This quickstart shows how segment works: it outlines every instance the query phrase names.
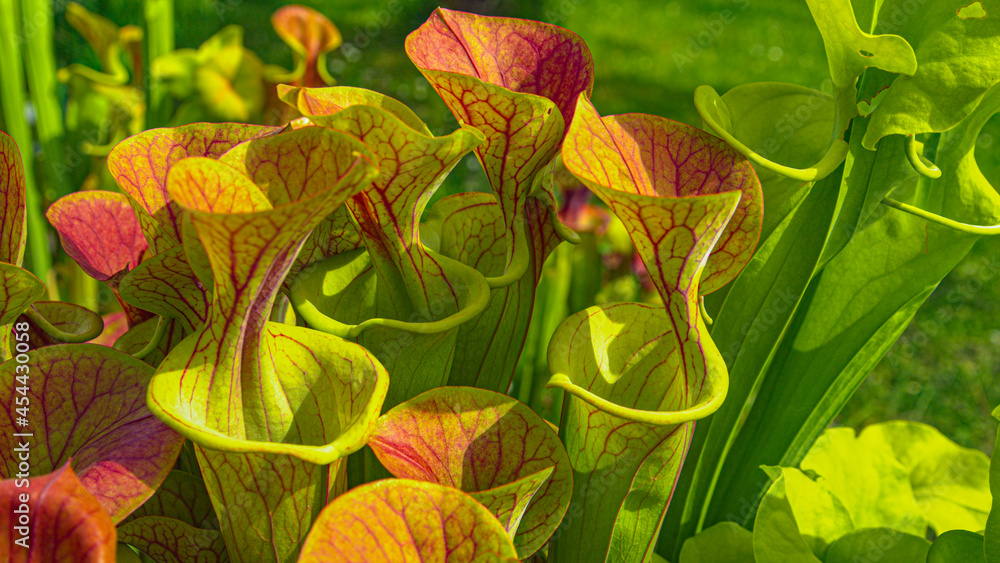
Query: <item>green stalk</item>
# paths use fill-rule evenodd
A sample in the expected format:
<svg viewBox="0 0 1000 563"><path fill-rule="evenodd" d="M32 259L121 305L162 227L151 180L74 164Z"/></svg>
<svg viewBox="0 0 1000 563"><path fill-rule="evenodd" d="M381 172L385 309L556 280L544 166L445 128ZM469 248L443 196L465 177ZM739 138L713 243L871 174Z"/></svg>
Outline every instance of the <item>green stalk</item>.
<svg viewBox="0 0 1000 563"><path fill-rule="evenodd" d="M71 192L72 188L67 182L67 177L60 160L65 153L64 146L65 133L61 108L56 93L56 67L53 46L53 15L51 2L44 0L22 0L23 29L30 30L26 35L25 56L28 85L36 117L36 129L45 163L43 178L45 182L47 199L55 199Z"/></svg>
<svg viewBox="0 0 1000 563"><path fill-rule="evenodd" d="M59 296L48 241L48 231L41 212L41 200L34 172L34 157L32 132L25 115L24 69L21 57L21 30L16 23L21 21L16 0L0 0L0 76L4 76L0 88L0 98L3 108L5 126L21 150L24 167L26 194L27 244L28 255L31 259L31 271L46 282L49 299L58 300Z"/></svg>
<svg viewBox="0 0 1000 563"><path fill-rule="evenodd" d="M148 106L146 118L146 128L154 128L164 126L170 118L170 102L165 87L152 74L152 63L159 57L174 51L174 9L173 0L145 0L144 7L147 46L146 53L146 61L148 92Z"/></svg>

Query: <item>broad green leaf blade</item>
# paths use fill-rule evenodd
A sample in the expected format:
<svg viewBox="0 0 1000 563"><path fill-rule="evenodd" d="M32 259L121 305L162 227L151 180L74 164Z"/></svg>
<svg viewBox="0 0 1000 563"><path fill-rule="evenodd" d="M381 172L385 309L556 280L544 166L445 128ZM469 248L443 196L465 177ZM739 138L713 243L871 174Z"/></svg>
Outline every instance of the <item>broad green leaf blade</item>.
<svg viewBox="0 0 1000 563"><path fill-rule="evenodd" d="M577 96L582 93L590 95L593 85L593 61L585 44L576 34L554 25L511 18L486 17L438 8L422 26L408 36L405 45L408 56L428 80L460 123L479 129L487 139L475 150L501 207L508 237L507 270L518 271L525 266L520 249L525 248L523 217L526 198L532 191L536 176L558 152L560 143L574 114Z"/></svg>
<svg viewBox="0 0 1000 563"><path fill-rule="evenodd" d="M982 535L966 530L953 530L943 534L936 539L931 546L926 559L927 563L984 563L997 554L988 552L984 555L984 540Z"/></svg>
<svg viewBox="0 0 1000 563"><path fill-rule="evenodd" d="M19 150L15 142L7 133L0 131L0 210L2 210L0 225L0 262L20 266L23 259L27 233L25 212L26 198L24 169Z"/></svg>
<svg viewBox="0 0 1000 563"><path fill-rule="evenodd" d="M179 452L183 438L152 416L145 402L146 388L154 371L150 366L107 347L89 344L47 346L29 353L29 364L9 362L0 366L0 403L6 413L4 427L34 433L31 442L31 472L45 473L53 471L71 460L83 486L95 496L114 522L120 521L150 497L169 472ZM0 437L0 464L7 476L17 474L18 460L15 448L26 439L12 436L9 432ZM15 405L30 405L29 425L15 425ZM19 365L30 365L30 386L17 379Z"/></svg>
<svg viewBox="0 0 1000 563"><path fill-rule="evenodd" d="M752 469L767 462L795 466L912 319L913 315L947 273L964 257L978 238L881 206L869 224L856 232L847 246L824 266L823 272L810 283L802 311L784 337L786 343L771 364L733 453L723 467L714 507L706 522L714 522L739 512L739 499L758 499L764 475ZM918 190L912 183L899 189L898 198L956 219L977 224L1000 223L1000 197L979 170L974 157L975 141L984 122L999 106L984 107L954 129L942 135L938 159L944 173L938 180L926 179L927 190ZM785 405L809 405L802 409L787 409ZM716 331L724 326L717 318Z"/></svg>
<svg viewBox="0 0 1000 563"><path fill-rule="evenodd" d="M134 547L158 563L185 563L195 561L201 563L222 563L230 560L221 533L217 530L197 529L182 521L160 516L146 516L135 520L131 520L118 526L118 540Z"/></svg>
<svg viewBox="0 0 1000 563"><path fill-rule="evenodd" d="M279 128L231 123L210 124L201 123L168 129L153 129L128 138L115 146L108 157L108 166L112 176L128 196L149 246L150 255L162 252L181 242L180 210L167 194L167 178L169 169L181 159L194 156L217 158L239 143L275 132Z"/></svg>
<svg viewBox="0 0 1000 563"><path fill-rule="evenodd" d="M927 556L932 544L923 537L904 533L892 528L865 528L847 534L832 543L827 552L825 563L853 563L877 557L877 561L888 563L907 563L928 561Z"/></svg>
<svg viewBox="0 0 1000 563"><path fill-rule="evenodd" d="M663 308L627 303L589 308L563 321L552 337L548 351L548 365L553 374L549 384L571 393L565 406L560 432L574 467L574 493L564 525L549 549L552 561L603 561L610 552L623 561L642 560L651 552L694 428L689 422L711 414L725 396L727 381L724 364L710 339L698 337L705 332L703 323L676 331L675 322Z"/></svg>
<svg viewBox="0 0 1000 563"><path fill-rule="evenodd" d="M855 528L887 528L922 537L926 531L927 524L917 503L906 469L884 448L867 448L856 437L852 428L830 428L820 436L800 464L801 470L814 472L818 475L816 482L823 486L840 500L850 515Z"/></svg>
<svg viewBox="0 0 1000 563"><path fill-rule="evenodd" d="M448 386L428 391L394 408L380 418L377 429L368 443L381 463L396 477L426 481L455 487L471 494L488 507L501 506L500 497L513 493L508 486L532 477L535 485L515 496L525 499L520 514L507 505L505 514L494 512L510 533L522 559L530 556L545 544L565 515L573 488L573 472L566 451L555 432L531 409L511 397L487 390Z"/></svg>
<svg viewBox="0 0 1000 563"><path fill-rule="evenodd" d="M770 471L775 479L762 500L754 523L753 546L757 563L815 563L824 560L829 545L855 528L847 510L835 495L797 469L791 468L774 468Z"/></svg>
<svg viewBox="0 0 1000 563"><path fill-rule="evenodd" d="M753 538L752 532L733 522L722 522L707 529L687 540L681 549L679 563L714 563L722 560L732 563L754 563Z"/></svg>
<svg viewBox="0 0 1000 563"><path fill-rule="evenodd" d="M945 131L952 128L973 112L986 92L1000 80L1000 65L994 55L1000 47L1000 3L995 0L958 1L936 0L921 5L918 17L897 18L892 15L907 5L899 0L892 0L881 3L877 27L902 36L915 48L917 67L913 76L896 78L872 116L872 122L864 136L864 146L872 150L883 137L894 134L914 134Z"/></svg>
<svg viewBox="0 0 1000 563"><path fill-rule="evenodd" d="M763 381L766 368L771 361L816 268L841 198L842 191L840 173L835 173L817 182L793 212L781 222L768 239L763 242L751 261L734 283L712 327L712 340L716 342L729 368L731 384L727 400L710 420L698 425L693 446L699 461L681 479L691 479L680 491L687 491L683 510L668 514L667 540L664 548L676 553L680 548L680 543L703 526L734 518L746 524L753 518L753 507L766 489L767 483L757 465L744 467L735 475L753 479L756 487L749 495L731 496L721 486L730 470L729 456L743 450L734 447L741 424L754 404L752 400ZM725 505L721 508L709 506L710 502Z"/></svg>
<svg viewBox="0 0 1000 563"><path fill-rule="evenodd" d="M579 97L575 116L561 154L565 166L608 204L626 226L665 304L670 302L670 293L696 284L701 294L712 293L732 281L750 260L760 234L763 212L761 186L749 162L723 142L691 126L644 114L627 114L602 118L587 98ZM692 237L696 239L702 234L690 232L702 214L692 209L690 217L683 218L683 206L698 199L693 196L711 196L740 202L732 211L727 210L721 232L699 243L709 247L698 251L711 253L699 278L678 276ZM680 206L674 217L658 217L648 209L655 206L644 200L670 202L657 204ZM671 254L669 249L675 239L681 248L678 254Z"/></svg>
<svg viewBox="0 0 1000 563"><path fill-rule="evenodd" d="M305 86L320 86L324 84L332 84L333 80L326 69L325 54L339 47L342 42L341 34L334 24L321 13L311 8L297 5L287 5L276 10L271 18L272 25L279 36L295 53L296 68L288 75L275 78L282 82L289 82Z"/></svg>
<svg viewBox="0 0 1000 563"><path fill-rule="evenodd" d="M515 549L502 526L483 506L466 494L453 488L431 483L396 479L379 481L358 487L337 498L325 508L313 528L303 548L301 563L316 563L336 560L348 563L488 563L517 561Z"/></svg>
<svg viewBox="0 0 1000 563"><path fill-rule="evenodd" d="M850 0L807 0L810 11L822 36L834 87L835 105L835 123L834 136L838 139L843 138L852 118L858 114L856 81L866 68L875 67L887 72L913 76L917 69L917 61L912 47L904 38L889 34L874 35L862 30L859 26Z"/></svg>
<svg viewBox="0 0 1000 563"><path fill-rule="evenodd" d="M873 448L886 448L907 471L917 503L928 522L938 535L954 529L983 530L992 502L989 486L989 458L981 451L959 446L931 426L913 421L892 421L868 426L859 434L858 443Z"/></svg>
<svg viewBox="0 0 1000 563"><path fill-rule="evenodd" d="M78 263L87 274L101 281L106 281L125 271L136 268L148 246L138 222L126 196L120 193L96 191L85 191L68 195L56 201L46 212L46 217L59 233L61 245L65 252Z"/></svg>
<svg viewBox="0 0 1000 563"><path fill-rule="evenodd" d="M47 563L55 561L72 561L82 563L115 563L116 533L113 523L98 501L77 478L68 462L44 475L25 480L11 479L0 481L0 525L4 533L0 540L0 559L13 563Z"/></svg>
<svg viewBox="0 0 1000 563"><path fill-rule="evenodd" d="M512 285L491 290L489 306L480 315L459 327L448 385L471 386L502 392L508 390L528 329L535 298L535 289L544 261L561 241L552 223L552 210L541 200L529 198L526 207L529 245L529 267L523 276ZM474 268L488 278L502 276L506 267L505 254L508 243L500 207L494 196L485 193L469 192L441 198L428 213L428 221L421 226L423 240L442 254Z"/></svg>

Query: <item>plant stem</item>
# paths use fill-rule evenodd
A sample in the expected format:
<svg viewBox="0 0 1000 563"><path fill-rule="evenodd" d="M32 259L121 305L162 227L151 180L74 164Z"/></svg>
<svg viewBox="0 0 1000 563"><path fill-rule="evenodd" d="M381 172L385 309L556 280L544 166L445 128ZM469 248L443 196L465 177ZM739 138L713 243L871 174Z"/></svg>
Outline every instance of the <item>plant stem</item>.
<svg viewBox="0 0 1000 563"><path fill-rule="evenodd" d="M4 76L0 91L6 127L21 150L25 176L27 232L28 253L31 259L31 271L46 282L49 299L58 300L59 296L48 243L48 230L41 214L41 200L35 177L33 141L30 125L25 115L24 70L21 53L22 32L17 24L20 20L16 0L0 0L0 76Z"/></svg>
<svg viewBox="0 0 1000 563"><path fill-rule="evenodd" d="M146 35L147 43L145 68L147 69L146 85L148 86L148 107L146 117L146 128L153 128L160 127L166 124L170 117L170 102L165 88L152 74L152 63L159 57L174 51L174 9L173 0L145 0L144 12L146 25Z"/></svg>
<svg viewBox="0 0 1000 563"><path fill-rule="evenodd" d="M42 150L44 168L43 177L47 191L47 200L55 199L71 192L72 188L68 183L64 168L58 161L64 154L64 129L62 112L56 93L56 69L53 46L53 19L52 4L46 0L22 0L23 24L25 32L25 56L28 85L36 117L36 131Z"/></svg>

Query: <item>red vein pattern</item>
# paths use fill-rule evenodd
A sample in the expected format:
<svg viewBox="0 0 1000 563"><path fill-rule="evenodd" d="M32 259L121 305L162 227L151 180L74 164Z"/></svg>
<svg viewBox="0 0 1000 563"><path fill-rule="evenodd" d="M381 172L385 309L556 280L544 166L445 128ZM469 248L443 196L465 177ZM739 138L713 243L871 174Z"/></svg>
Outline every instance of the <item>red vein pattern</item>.
<svg viewBox="0 0 1000 563"><path fill-rule="evenodd" d="M29 479L27 487L19 487L15 479L3 480L0 484L0 559L10 563L44 563L70 561L77 563L114 563L116 559L116 533L114 525L99 503L80 482L68 462L49 473ZM25 503L29 516L29 548L13 544L20 536L14 527L20 525L17 511ZM29 501L22 504L20 496L28 494Z"/></svg>
<svg viewBox="0 0 1000 563"><path fill-rule="evenodd" d="M581 93L591 94L593 83L593 60L585 44L576 34L557 26L526 20L481 16L438 8L422 26L408 36L405 44L406 52L459 121L481 131L487 139L476 150L500 204L508 234L508 261L511 256L525 211L524 207L535 177L556 153L574 113L576 97Z"/></svg>
<svg viewBox="0 0 1000 563"><path fill-rule="evenodd" d="M23 258L26 238L26 223L25 208L26 196L23 164L16 144L10 136L0 130L0 262L20 266Z"/></svg>
<svg viewBox="0 0 1000 563"><path fill-rule="evenodd" d="M357 487L339 497L324 509L305 543L299 563L323 563L331 561L351 563L512 563L517 561L516 552L500 522L473 498L456 489L431 483L399 479L379 481Z"/></svg>
<svg viewBox="0 0 1000 563"><path fill-rule="evenodd" d="M220 521L221 535L230 556L240 561L293 560L319 510L336 492L344 456L361 448L374 425L388 386L387 374L368 352L339 338L302 328L266 322L277 292L313 227L376 176L375 158L365 145L347 135L327 129L309 127L249 141L217 159L192 156L173 165L167 180L168 193L191 227L184 243L189 264L194 250L203 250L213 283L206 321L164 358L151 382L148 401L153 413L193 441L207 489Z"/></svg>
<svg viewBox="0 0 1000 563"><path fill-rule="evenodd" d="M565 451L555 432L532 410L509 396L481 389L448 386L428 391L400 405L380 417L377 429L368 443L381 463L396 477L426 481L455 487L471 494L488 507L496 506L498 511L494 513L507 528L517 546L519 557L526 558L542 547L561 520L569 503L572 487L572 469Z"/></svg>
<svg viewBox="0 0 1000 563"><path fill-rule="evenodd" d="M294 76L296 84L304 86L320 86L325 85L318 67L322 55L340 46L342 39L340 32L325 16L312 8L296 5L287 5L276 10L271 18L272 25L276 32L295 52L302 61L297 61L297 72L301 67L301 76Z"/></svg>
<svg viewBox="0 0 1000 563"><path fill-rule="evenodd" d="M627 303L591 307L564 320L549 343L550 386L562 388L571 395L564 408L563 437L575 471L573 501L549 549L550 562L644 561L650 558L694 429L694 421L715 412L725 397L728 381L726 367L697 309L698 296L730 282L750 259L760 231L762 214L760 185L749 163L720 141L696 129L657 117L637 114L602 118L583 95L579 98L575 117L562 149L565 166L608 204L627 229L662 299L662 307ZM699 281L708 287L699 292Z"/></svg>
<svg viewBox="0 0 1000 563"><path fill-rule="evenodd" d="M119 186L129 197L152 254L161 252L181 242L180 211L171 201L166 186L168 171L176 162L191 156L219 157L239 143L276 132L280 128L232 123L209 124L200 123L175 128L147 130L118 143L108 156L108 167Z"/></svg>
<svg viewBox="0 0 1000 563"><path fill-rule="evenodd" d="M31 383L27 392L32 410L30 431L34 432L31 460L32 472L45 473L52 471L71 460L82 484L97 500L116 523L149 498L166 477L180 450L183 438L154 417L146 406L146 388L153 371L151 367L116 350L92 344L74 344L45 347L30 353ZM0 367L0 381L8 382L0 391L0 428L16 429L14 420L16 363L8 362ZM0 463L5 475L15 475L18 464L15 449L19 439L12 436L12 432L4 432L0 439Z"/></svg>

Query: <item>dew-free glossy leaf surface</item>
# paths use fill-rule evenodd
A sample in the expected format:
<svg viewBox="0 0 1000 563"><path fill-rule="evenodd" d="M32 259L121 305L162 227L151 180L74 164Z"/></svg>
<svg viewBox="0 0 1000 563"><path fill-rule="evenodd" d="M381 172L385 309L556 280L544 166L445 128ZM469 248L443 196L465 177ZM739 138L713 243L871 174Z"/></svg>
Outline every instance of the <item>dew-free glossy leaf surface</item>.
<svg viewBox="0 0 1000 563"><path fill-rule="evenodd" d="M489 508L498 508L495 514L511 535L521 558L526 558L542 547L564 516L572 491L573 474L568 456L558 437L536 413L513 398L487 390L448 386L428 391L392 409L379 419L378 427L368 443L384 467L397 477L431 482L455 487L471 494ZM509 486L534 476L533 482L520 487Z"/></svg>
<svg viewBox="0 0 1000 563"><path fill-rule="evenodd" d="M854 529L850 514L838 498L822 485L811 480L805 473L793 468L771 468L768 472L775 480L766 493L759 507L754 525L754 554L758 563L816 563L823 560L831 543Z"/></svg>
<svg viewBox="0 0 1000 563"><path fill-rule="evenodd" d="M2 531L0 538L0 559L13 563L43 563L69 561L80 563L114 563L116 550L116 531L110 517L102 508L101 503L80 483L68 462L49 472L26 481L26 486L20 488L14 479L0 481L0 524ZM20 526L18 511L26 505L29 523L26 531L29 549L14 543L21 536L15 526ZM28 495L28 503L21 503L23 494Z"/></svg>
<svg viewBox="0 0 1000 563"><path fill-rule="evenodd" d="M180 210L170 200L166 183L169 169L179 160L193 156L217 158L239 143L274 132L278 128L232 123L209 124L201 123L168 129L153 129L128 138L115 146L108 157L108 168L118 184L129 197L152 254L163 252L181 241Z"/></svg>
<svg viewBox="0 0 1000 563"><path fill-rule="evenodd" d="M517 561L516 551L503 527L489 511L470 496L456 489L431 483L400 479L378 481L355 488L336 499L324 509L309 535L303 548L302 563L337 561L348 563L488 563Z"/></svg>
<svg viewBox="0 0 1000 563"><path fill-rule="evenodd" d="M33 432L31 455L32 472L43 473L51 472L71 460L83 486L95 496L114 522L118 522L149 498L168 474L180 450L183 438L154 417L145 405L146 389L153 371L150 366L110 348L91 344L47 346L29 353L30 383L23 395L17 388L17 363L9 362L0 367L0 379L3 383L0 399L5 415L1 419L4 427ZM7 432L0 439L0 463L6 475L14 475L18 462L14 449L19 439ZM28 398L31 415L27 426L15 425L16 399Z"/></svg>
<svg viewBox="0 0 1000 563"><path fill-rule="evenodd" d="M87 274L101 281L106 281L122 272L136 268L148 246L138 222L126 196L119 193L92 190L70 194L55 202L46 212L46 216L59 234L61 245L68 255L76 261Z"/></svg>
<svg viewBox="0 0 1000 563"><path fill-rule="evenodd" d="M941 535L933 542L927 555L926 563L984 563L997 554L984 554L984 543L983 536L977 533L966 530L954 530Z"/></svg>
<svg viewBox="0 0 1000 563"><path fill-rule="evenodd" d="M207 320L211 288L205 286L198 278L187 259L182 245L176 245L142 262L138 267L130 271L122 280L119 286L119 293L123 300L134 306L178 321L188 333L192 332Z"/></svg>

